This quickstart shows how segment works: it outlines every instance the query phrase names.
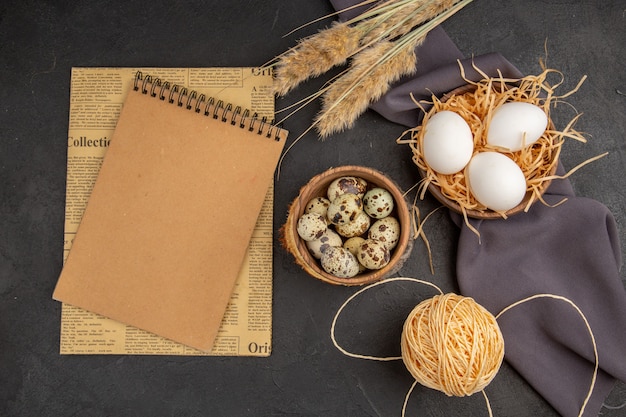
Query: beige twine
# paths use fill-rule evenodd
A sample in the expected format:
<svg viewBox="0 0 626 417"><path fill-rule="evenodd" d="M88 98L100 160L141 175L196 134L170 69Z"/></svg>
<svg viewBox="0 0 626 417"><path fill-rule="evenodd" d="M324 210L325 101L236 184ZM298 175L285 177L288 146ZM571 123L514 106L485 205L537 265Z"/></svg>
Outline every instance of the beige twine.
<svg viewBox="0 0 626 417"><path fill-rule="evenodd" d="M541 298L549 298L565 302L572 306L582 319L591 338L594 350L595 366L589 391L582 405L578 417L582 416L593 391L599 366L596 342L591 328L582 311L570 300L561 296L550 294L538 294L521 300L507 307L494 317L490 312L470 298L450 293L444 294L440 288L429 282L413 278L398 277L376 282L361 289L348 298L337 311L331 325L331 339L336 348L344 354L351 357L370 360L387 361L402 359L407 369L415 379L406 395L402 409L402 417L405 416L407 404L414 388L419 383L425 386L442 392L449 396L468 396L478 392L482 392L490 417L492 412L489 400L484 390L497 374L504 357L504 340L496 320L512 308L527 302ZM427 285L437 289L439 294L418 304L409 315L404 324L401 341L402 357L380 357L364 355L349 352L337 344L335 336L336 323L342 311L351 301L362 293L374 287L394 281L409 281Z"/></svg>
<svg viewBox="0 0 626 417"><path fill-rule="evenodd" d="M468 396L481 391L488 385L498 372L504 356L504 340L494 316L472 299L451 293L437 295L418 304L409 315L404 324L401 342L402 357L405 365L414 378L422 385L438 390L449 396Z"/></svg>

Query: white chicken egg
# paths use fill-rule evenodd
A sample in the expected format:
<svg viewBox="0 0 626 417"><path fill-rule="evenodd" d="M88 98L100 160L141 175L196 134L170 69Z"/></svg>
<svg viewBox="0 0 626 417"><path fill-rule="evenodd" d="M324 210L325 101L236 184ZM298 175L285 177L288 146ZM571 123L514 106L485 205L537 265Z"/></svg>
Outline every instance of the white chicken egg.
<svg viewBox="0 0 626 417"><path fill-rule="evenodd" d="M526 192L526 182L523 172L515 162L504 154L496 152L482 152L473 156L467 167L467 178L470 190L477 201L493 211L505 211L514 208L523 200Z"/></svg>
<svg viewBox="0 0 626 417"><path fill-rule="evenodd" d="M548 124L548 119L544 110L537 106L526 102L508 102L495 109L487 133L487 143L491 145L501 147L514 152L531 145L537 141L544 133Z"/></svg>
<svg viewBox="0 0 626 417"><path fill-rule="evenodd" d="M472 131L466 121L459 115L454 112L445 110L434 114L427 122L424 126L425 130L423 140L423 154L426 164L435 171L442 174L453 174L462 170L467 164L472 156L474 147Z"/></svg>

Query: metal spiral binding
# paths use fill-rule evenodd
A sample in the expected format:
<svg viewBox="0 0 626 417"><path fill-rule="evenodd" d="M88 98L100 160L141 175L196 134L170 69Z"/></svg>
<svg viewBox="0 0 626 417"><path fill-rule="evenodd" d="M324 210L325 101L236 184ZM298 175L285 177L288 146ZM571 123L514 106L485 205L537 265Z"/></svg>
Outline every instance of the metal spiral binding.
<svg viewBox="0 0 626 417"><path fill-rule="evenodd" d="M223 109L221 121L223 122L227 122L227 119L226 114L231 112L232 110L232 104L228 103L224 109Z"/></svg>
<svg viewBox="0 0 626 417"><path fill-rule="evenodd" d="M168 90L170 87L170 83L168 82L164 82L161 88L159 95L160 100L164 101L165 99L164 90Z"/></svg>
<svg viewBox="0 0 626 417"><path fill-rule="evenodd" d="M254 130L254 125L256 122L258 118L258 114L255 112L252 116L249 126L248 130L251 132Z"/></svg>
<svg viewBox="0 0 626 417"><path fill-rule="evenodd" d="M186 106L186 109L189 110L192 108L191 104L192 100L196 99L197 95L197 92L195 91L191 91L191 92L189 95Z"/></svg>
<svg viewBox="0 0 626 417"><path fill-rule="evenodd" d="M243 129L244 127L245 129L245 122L246 120L249 116L250 111L247 109L246 109L243 114L241 118L240 125L239 127Z"/></svg>
<svg viewBox="0 0 626 417"><path fill-rule="evenodd" d="M241 106L237 106L233 112L232 111L231 121L231 125L235 125L236 123L236 117L241 114L242 109Z"/></svg>
<svg viewBox="0 0 626 417"><path fill-rule="evenodd" d="M223 110L224 103L222 100L218 100L218 102L216 103L214 108L212 117L217 120L218 118L218 112L221 110Z"/></svg>
<svg viewBox="0 0 626 417"><path fill-rule="evenodd" d="M208 100L204 110L204 116L208 116L209 114L209 109L214 103L214 98L212 97L211 96Z"/></svg>
<svg viewBox="0 0 626 417"><path fill-rule="evenodd" d="M177 99L177 103L178 107L182 107L183 105L184 97L188 95L188 89L184 87L182 87L180 91Z"/></svg>
<svg viewBox="0 0 626 417"><path fill-rule="evenodd" d="M151 87L150 93L151 97L156 97L156 93L154 92L155 88L160 86L161 84L161 80L157 78L152 84L152 89Z"/></svg>
<svg viewBox="0 0 626 417"><path fill-rule="evenodd" d="M178 93L179 87L179 86L175 84L171 87L168 100L168 102L173 105L174 101L173 97L175 93Z"/></svg>
<svg viewBox="0 0 626 417"><path fill-rule="evenodd" d="M197 100L196 103L195 109L194 109L196 113L200 113L200 107L203 102L206 101L206 97L205 94L200 94L200 95Z"/></svg>
<svg viewBox="0 0 626 417"><path fill-rule="evenodd" d="M155 78L149 75L143 76L142 72L138 71L135 77L133 89L144 94L148 94L163 101L167 99L170 104L175 104L179 107L194 111L194 112L236 126L238 117L240 118L239 125L241 129L247 128L251 132L262 135L266 124L268 128L265 136L279 141L281 128L273 124L273 120L268 121L267 117L260 118L256 112L251 115L249 110L238 106L233 109L233 105L222 100L215 101L214 97L209 97L194 90L189 90L185 87Z"/></svg>
<svg viewBox="0 0 626 417"><path fill-rule="evenodd" d="M267 117L262 117L261 122L258 129L257 134L261 135L264 127L267 122Z"/></svg>

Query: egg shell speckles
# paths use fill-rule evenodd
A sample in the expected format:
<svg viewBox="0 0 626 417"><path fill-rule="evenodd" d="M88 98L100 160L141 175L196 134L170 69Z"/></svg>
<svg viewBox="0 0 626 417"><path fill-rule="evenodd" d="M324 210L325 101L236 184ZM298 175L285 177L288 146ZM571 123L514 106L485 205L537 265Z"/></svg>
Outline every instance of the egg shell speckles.
<svg viewBox="0 0 626 417"><path fill-rule="evenodd" d="M327 197L331 202L339 196L348 193L355 194L362 198L365 193L367 188L367 181L361 178L352 176L346 176L335 179L328 187L327 192Z"/></svg>
<svg viewBox="0 0 626 417"><path fill-rule="evenodd" d="M326 217L327 212L330 202L327 198L321 197L315 197L308 202L305 208L304 213L317 213L325 217Z"/></svg>
<svg viewBox="0 0 626 417"><path fill-rule="evenodd" d="M343 247L352 253L356 257L358 254L358 250L361 245L365 240L365 239L359 236L355 236L348 239L343 243ZM368 269L358 261L359 267L359 273L365 272Z"/></svg>
<svg viewBox="0 0 626 417"><path fill-rule="evenodd" d="M390 260L390 250L383 244L385 243L372 239L366 239L359 248L357 258L360 263L367 268L375 270L380 269L387 265Z"/></svg>
<svg viewBox="0 0 626 417"><path fill-rule="evenodd" d="M354 221L359 214L363 212L363 204L361 199L358 195L350 193L341 195L334 199L329 206L327 212L327 219L333 224L337 225L346 224Z"/></svg>
<svg viewBox="0 0 626 417"><path fill-rule="evenodd" d="M354 255L348 250L342 247L329 247L323 253L320 262L324 270L328 273L338 277L347 278L353 277L359 273L359 263Z"/></svg>
<svg viewBox="0 0 626 417"><path fill-rule="evenodd" d="M321 259L322 254L328 247L333 246L342 246L342 240L340 236L334 231L330 229L326 229L323 235L318 239L310 241L306 241L305 243L310 252L313 257L317 259Z"/></svg>
<svg viewBox="0 0 626 417"><path fill-rule="evenodd" d="M359 236L355 236L348 239L343 243L343 247L347 249L353 254L356 256L358 253L358 249L365 240L365 239Z"/></svg>
<svg viewBox="0 0 626 417"><path fill-rule="evenodd" d="M308 241L319 239L324 233L327 229L327 225L325 217L319 214L315 213L304 213L299 219L297 225L297 233L303 240Z"/></svg>
<svg viewBox="0 0 626 417"><path fill-rule="evenodd" d="M400 236L400 224L396 218L388 216L375 222L372 225L369 230L369 238L383 242L388 249L391 250L398 244Z"/></svg>
<svg viewBox="0 0 626 417"><path fill-rule="evenodd" d="M379 187L377 187L370 190L364 195L363 200L364 211L370 216L376 219L381 219L388 216L392 211L394 207L394 202L393 197L389 191Z"/></svg>
<svg viewBox="0 0 626 417"><path fill-rule="evenodd" d="M365 212L361 211L353 221L349 223L341 224L335 226L335 230L343 237L348 238L364 235L368 230L371 224L371 219Z"/></svg>

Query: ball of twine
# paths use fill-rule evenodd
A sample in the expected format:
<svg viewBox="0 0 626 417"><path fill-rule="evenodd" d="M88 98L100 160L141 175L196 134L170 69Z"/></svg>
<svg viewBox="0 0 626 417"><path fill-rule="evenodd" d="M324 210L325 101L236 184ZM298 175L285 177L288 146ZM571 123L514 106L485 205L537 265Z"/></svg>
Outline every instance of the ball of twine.
<svg viewBox="0 0 626 417"><path fill-rule="evenodd" d="M424 386L441 391L449 396L467 396L483 390L497 374L504 356L504 340L494 316L471 298L450 293L435 296L418 304L409 315L404 324L401 342L402 358L406 367L415 379Z"/></svg>

